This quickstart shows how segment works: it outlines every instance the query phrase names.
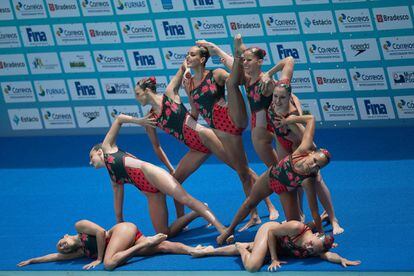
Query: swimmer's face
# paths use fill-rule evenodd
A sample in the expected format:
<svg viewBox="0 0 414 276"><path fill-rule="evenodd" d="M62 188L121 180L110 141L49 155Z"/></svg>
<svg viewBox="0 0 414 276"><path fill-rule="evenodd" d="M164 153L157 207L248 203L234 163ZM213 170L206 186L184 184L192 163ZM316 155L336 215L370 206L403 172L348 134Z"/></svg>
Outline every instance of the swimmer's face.
<svg viewBox="0 0 414 276"><path fill-rule="evenodd" d="M322 152L318 151L314 152L312 152L307 158L306 162L309 167L310 171L310 173L317 173L320 169L324 167L329 163L328 159Z"/></svg>
<svg viewBox="0 0 414 276"><path fill-rule="evenodd" d="M243 67L246 74L250 75L254 72L256 72L260 70L263 62L263 60L256 57L250 50L246 50L243 54L244 57L243 62Z"/></svg>
<svg viewBox="0 0 414 276"><path fill-rule="evenodd" d="M59 240L56 246L57 249L59 253L61 253L65 254L73 252L76 245L75 238L66 234Z"/></svg>
<svg viewBox="0 0 414 276"><path fill-rule="evenodd" d="M312 255L318 255L324 251L323 243L321 239L317 236L319 235L318 233L314 233L303 243L303 247L307 249L308 252Z"/></svg>
<svg viewBox="0 0 414 276"><path fill-rule="evenodd" d="M204 67L205 58L200 56L200 48L196 46L192 46L194 47L191 47L187 54L186 59L186 63L189 68L195 68L203 65Z"/></svg>
<svg viewBox="0 0 414 276"><path fill-rule="evenodd" d="M103 153L102 149L97 149L99 150L91 150L89 155L90 159L90 160L89 164L95 168L96 169L101 168L105 166L104 158L103 157Z"/></svg>
<svg viewBox="0 0 414 276"><path fill-rule="evenodd" d="M276 107L287 107L289 104L290 98L290 94L285 87L277 86L274 88L273 97L273 102Z"/></svg>
<svg viewBox="0 0 414 276"><path fill-rule="evenodd" d="M148 99L146 91L145 91L138 85L136 85L135 88L135 98L140 104L144 106L148 104Z"/></svg>

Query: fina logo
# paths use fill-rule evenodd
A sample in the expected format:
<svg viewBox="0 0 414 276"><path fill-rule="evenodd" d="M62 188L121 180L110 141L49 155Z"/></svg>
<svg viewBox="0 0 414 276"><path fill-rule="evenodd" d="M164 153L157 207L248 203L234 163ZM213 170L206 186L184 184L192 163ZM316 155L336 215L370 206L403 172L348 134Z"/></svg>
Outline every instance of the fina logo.
<svg viewBox="0 0 414 276"><path fill-rule="evenodd" d="M20 120L18 116L16 114L13 118L13 122L17 125L19 124Z"/></svg>
<svg viewBox="0 0 414 276"><path fill-rule="evenodd" d="M162 23L165 35L168 36L178 36L185 35L184 27L181 25L170 25L168 21L162 21Z"/></svg>
<svg viewBox="0 0 414 276"><path fill-rule="evenodd" d="M390 41L386 41L383 45L383 49L387 50L388 51L392 44Z"/></svg>
<svg viewBox="0 0 414 276"><path fill-rule="evenodd" d="M135 64L138 66L155 65L155 59L153 55L141 55L139 51L133 51L134 61L135 59Z"/></svg>
<svg viewBox="0 0 414 276"><path fill-rule="evenodd" d="M193 0L194 7L195 6L210 6L214 5L214 0Z"/></svg>
<svg viewBox="0 0 414 276"><path fill-rule="evenodd" d="M289 56L291 56L296 59L298 59L300 58L298 50L295 48L291 48L293 49L288 48L284 49L282 44L277 44L277 49L279 56L280 59L283 59Z"/></svg>
<svg viewBox="0 0 414 276"><path fill-rule="evenodd" d="M35 32L31 29L33 28L26 28L26 32L29 40L29 42L45 42L47 41L47 37L45 32Z"/></svg>
<svg viewBox="0 0 414 276"><path fill-rule="evenodd" d="M368 115L384 115L388 114L385 104L373 104L369 101L371 100L364 100L365 109L366 109Z"/></svg>
<svg viewBox="0 0 414 276"><path fill-rule="evenodd" d="M93 85L82 85L79 81L75 81L75 85L76 91L78 96L95 96L96 94L96 93L95 89Z"/></svg>
<svg viewBox="0 0 414 276"><path fill-rule="evenodd" d="M6 85L6 86L3 91L5 94L9 94L9 93L11 90L12 89L10 85Z"/></svg>

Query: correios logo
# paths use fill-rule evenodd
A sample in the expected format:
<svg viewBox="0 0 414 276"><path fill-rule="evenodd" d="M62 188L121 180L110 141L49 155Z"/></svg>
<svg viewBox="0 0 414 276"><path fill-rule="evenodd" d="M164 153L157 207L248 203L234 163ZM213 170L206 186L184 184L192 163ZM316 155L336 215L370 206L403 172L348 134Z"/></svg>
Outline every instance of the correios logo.
<svg viewBox="0 0 414 276"><path fill-rule="evenodd" d="M323 108L326 112L331 111L337 112L348 111L353 111L354 109L355 108L351 105L339 105L331 104L328 102L326 102L323 106Z"/></svg>
<svg viewBox="0 0 414 276"><path fill-rule="evenodd" d="M339 18L338 16L338 21L342 23L344 23L344 21L345 21L347 16L346 15L342 13L343 14L340 14Z"/></svg>
<svg viewBox="0 0 414 276"><path fill-rule="evenodd" d="M173 55L173 52L169 51L168 51L165 56L166 59L169 60L170 60Z"/></svg>
<svg viewBox="0 0 414 276"><path fill-rule="evenodd" d="M104 58L105 57L101 54L99 54L96 58L96 60L99 64Z"/></svg>
<svg viewBox="0 0 414 276"><path fill-rule="evenodd" d="M313 54L315 52L317 48L318 47L314 44L313 43L309 49L309 52Z"/></svg>
<svg viewBox="0 0 414 276"><path fill-rule="evenodd" d="M409 50L414 50L414 43L393 43L387 40L387 41L384 42L383 47L386 51L391 50L396 50L400 51Z"/></svg>
<svg viewBox="0 0 414 276"><path fill-rule="evenodd" d="M52 115L50 111L46 111L44 115L44 117L46 120L50 120L49 119L51 116Z"/></svg>
<svg viewBox="0 0 414 276"><path fill-rule="evenodd" d="M131 27L127 24L122 28L124 29L122 29L125 34L128 34L131 29Z"/></svg>
<svg viewBox="0 0 414 276"><path fill-rule="evenodd" d="M414 101L410 100L412 101L407 101L403 99L399 99L401 100L397 103L397 107L402 110L405 109L414 109Z"/></svg>
<svg viewBox="0 0 414 276"><path fill-rule="evenodd" d="M61 27L59 27L56 32L57 36L59 36L60 37L64 31Z"/></svg>
<svg viewBox="0 0 414 276"><path fill-rule="evenodd" d="M392 44L391 42L387 40L383 45L383 49L384 49L388 51Z"/></svg>
<svg viewBox="0 0 414 276"><path fill-rule="evenodd" d="M21 2L18 2L16 6L16 10L20 11L22 9L23 5Z"/></svg>
<svg viewBox="0 0 414 276"><path fill-rule="evenodd" d="M15 7L17 11L25 10L26 11L43 10L43 6L40 4L23 4L20 2L18 2Z"/></svg>
<svg viewBox="0 0 414 276"><path fill-rule="evenodd" d="M202 25L202 22L198 20L197 20L195 24L194 23L194 28L198 30L199 30Z"/></svg>
<svg viewBox="0 0 414 276"><path fill-rule="evenodd" d="M174 59L177 60L184 60L186 58L187 54L185 53L186 54L174 53L173 51L169 50L165 55L165 58L168 60Z"/></svg>
<svg viewBox="0 0 414 276"><path fill-rule="evenodd" d="M365 23L370 21L370 18L367 16L347 16L347 15L343 13L339 15L338 20L339 22L344 24L347 23L356 23L354 24L361 23Z"/></svg>
<svg viewBox="0 0 414 276"><path fill-rule="evenodd" d="M353 78L356 82L357 81L360 79L361 75L359 72L355 72L354 76L353 74Z"/></svg>
<svg viewBox="0 0 414 276"><path fill-rule="evenodd" d="M12 89L10 85L6 85L4 89L3 88L3 92L6 94L10 94L9 93L11 90Z"/></svg>

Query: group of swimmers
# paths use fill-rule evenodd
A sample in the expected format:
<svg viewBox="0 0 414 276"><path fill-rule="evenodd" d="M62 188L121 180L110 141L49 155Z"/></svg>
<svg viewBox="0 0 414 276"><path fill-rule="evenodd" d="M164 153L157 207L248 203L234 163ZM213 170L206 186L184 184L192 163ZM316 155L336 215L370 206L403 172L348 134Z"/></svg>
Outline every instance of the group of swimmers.
<svg viewBox="0 0 414 276"><path fill-rule="evenodd" d="M258 47L245 48L240 35L234 37L234 56L230 56L213 43L203 40L197 41L196 46L191 47L185 60L162 95L156 93L156 79L152 77L141 79L135 87L136 98L142 106L150 105L151 109L145 117L137 118L122 114L116 118L102 142L90 150L90 164L96 168L106 167L110 176L114 195L114 206L117 224L108 231L89 220L80 220L75 225L77 235L66 235L56 244L58 252L20 262L19 266L37 263L66 260L83 257L94 258L92 262L84 266L84 270L93 268L103 262L105 269L111 270L125 263L132 257L159 253L190 254L195 257L215 255L240 255L245 269L249 271L257 271L261 269L267 255L271 257L270 271L276 270L284 263L279 256L290 256L299 258L316 256L343 266L358 265L360 261L350 261L329 250L336 245L333 241L333 236L325 234L321 224L323 220L331 221L334 236L343 232L334 211L330 193L319 171L330 162L331 154L325 149L318 149L314 143L315 121L313 115L303 115L299 99L292 94L291 81L294 65L294 58L286 57L265 73L261 69L266 52ZM212 154L238 173L246 198L227 228L221 223L207 205L193 197L183 189L182 184ZM123 123L131 123L144 126L157 156L170 172L142 160L118 148L116 140ZM124 222L123 215L124 183L132 183L147 197L150 216L156 235L146 238L133 223ZM229 244L223 247L201 246L191 247L181 243L165 240L175 236L192 221L200 215L218 230L219 234L216 240L218 245ZM251 112L251 137L255 151L268 168L266 172L259 176L250 168L243 146L242 133L248 124L248 114L240 88L244 85ZM267 204L270 222L261 225L252 243L234 243L234 231L237 225L250 214L250 218L242 230L262 223L255 207L263 200ZM160 145L155 127L161 129L182 142L189 148L175 169ZM210 55L218 55L230 73L223 69L208 70L204 67ZM287 221L283 223L274 222L280 215L268 197L274 192L278 195ZM174 198L177 219L169 226L166 194ZM302 205L303 191L306 195L313 221L305 225ZM179 89L183 84L192 109L187 110L180 98ZM198 124L197 119L201 114L208 127ZM318 200L326 211L321 216L318 207ZM278 72L281 72L277 82L272 78ZM193 211L185 215L184 206ZM272 142L275 137L277 147L273 149Z"/></svg>

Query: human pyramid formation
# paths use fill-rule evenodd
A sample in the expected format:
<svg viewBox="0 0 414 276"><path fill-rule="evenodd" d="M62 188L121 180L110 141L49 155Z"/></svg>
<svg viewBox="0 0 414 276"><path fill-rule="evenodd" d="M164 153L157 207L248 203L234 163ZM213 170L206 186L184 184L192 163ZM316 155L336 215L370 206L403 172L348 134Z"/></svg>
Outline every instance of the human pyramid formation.
<svg viewBox="0 0 414 276"><path fill-rule="evenodd" d="M108 231L91 221L81 220L75 224L77 235L64 235L57 245L58 252L20 262L17 266L85 257L94 258L93 262L85 265L84 269L93 268L103 262L105 269L112 270L135 256L153 255L157 253L190 254L194 257L217 255L240 255L245 269L249 271L259 271L263 265L266 256L270 254L271 262L267 270L274 271L284 263L279 256L289 256L298 258L318 257L343 266L358 265L361 261L350 261L329 250L334 247L333 236L324 234L322 220L330 220L334 235L344 232L336 218L329 191L319 171L330 162L331 154L325 149L317 149L314 143L315 121L313 115L303 115L298 98L292 94L290 82L293 74L294 61L291 57L285 58L264 74L261 69L266 52L258 47L245 47L239 34L234 39L234 58L212 43L204 40L197 41L195 46L190 48L186 59L162 95L156 93L156 79L152 77L141 79L135 87L136 97L142 106L151 105L151 109L145 117L137 118L122 114L117 117L102 142L90 150L90 164L96 168L106 167L110 176L115 200L114 204L117 224ZM225 227L207 206L187 193L181 185L212 153L237 172L247 198L238 210L229 227ZM158 158L168 167L169 172L119 149L115 142L123 123L133 123L145 126ZM141 190L148 200L150 216L157 235L146 238L133 223L123 222L123 211L124 183L131 183ZM216 228L220 234L216 240L218 245L229 244L223 247L203 246L191 247L181 243L166 241L167 237L173 237L200 215ZM254 241L249 243L235 243L233 234L237 225L250 214L250 220L241 230L262 223L255 207L264 199L269 211L269 220L276 220L279 214L268 197L274 192L278 194L287 222L280 223L273 221L263 224L257 232ZM269 169L259 177L250 169L243 146L241 134L248 124L248 115L239 85L244 85L251 110L251 136L255 151ZM185 144L189 150L174 169L160 145L156 133L156 126ZM207 70L205 65L210 55L218 55L230 73L223 69ZM173 197L175 202L177 218L169 227L166 195ZM305 225L302 205L303 189L306 195L313 221ZM183 83L192 109L188 111L181 101L178 91ZM207 123L208 127L201 126L196 120L200 114ZM321 216L318 209L318 199L325 210ZM273 81L273 75L280 71L279 81ZM274 137L278 143L275 150L271 144ZM185 215L184 206L193 211Z"/></svg>

